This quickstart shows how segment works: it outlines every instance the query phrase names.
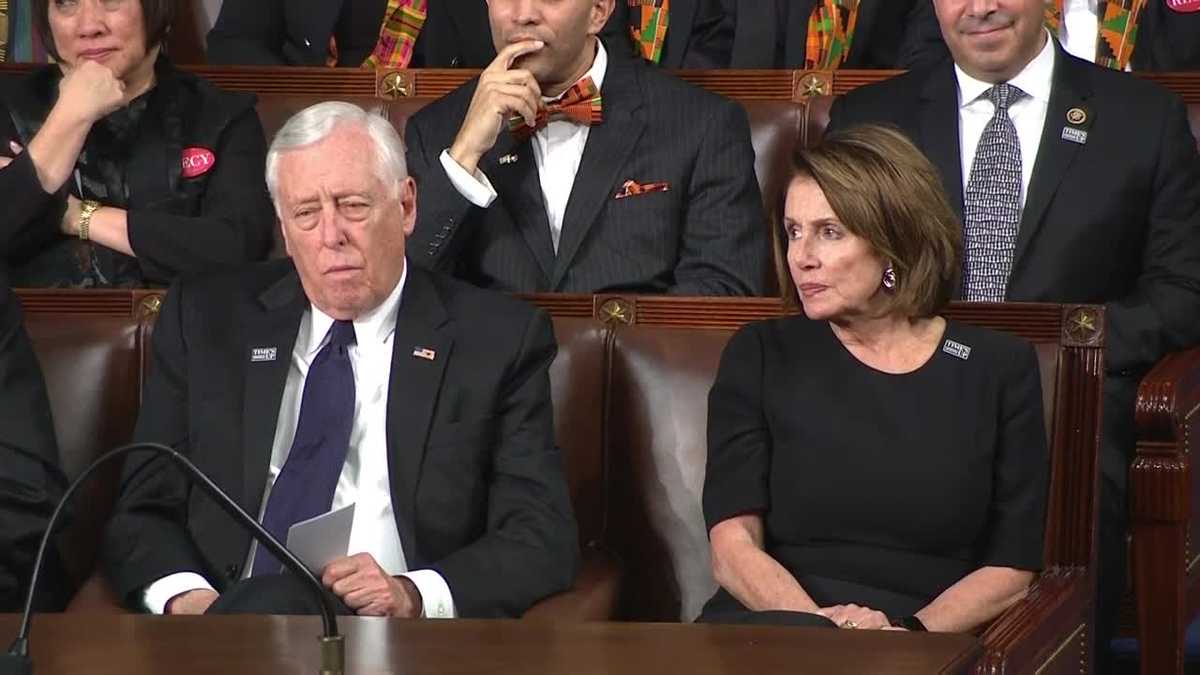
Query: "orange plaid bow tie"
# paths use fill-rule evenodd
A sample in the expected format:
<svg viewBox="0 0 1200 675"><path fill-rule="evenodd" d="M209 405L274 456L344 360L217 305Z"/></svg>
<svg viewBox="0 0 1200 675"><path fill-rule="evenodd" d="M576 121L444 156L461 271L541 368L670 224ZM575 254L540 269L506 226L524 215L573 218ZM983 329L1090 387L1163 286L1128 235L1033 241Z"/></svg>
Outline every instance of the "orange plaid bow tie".
<svg viewBox="0 0 1200 675"><path fill-rule="evenodd" d="M586 77L573 85L561 98L544 105L538 112L533 126L526 125L522 117L512 117L509 121L509 128L519 141L525 141L552 121L567 120L583 125L592 126L603 122L602 105L602 98L599 91L591 77Z"/></svg>

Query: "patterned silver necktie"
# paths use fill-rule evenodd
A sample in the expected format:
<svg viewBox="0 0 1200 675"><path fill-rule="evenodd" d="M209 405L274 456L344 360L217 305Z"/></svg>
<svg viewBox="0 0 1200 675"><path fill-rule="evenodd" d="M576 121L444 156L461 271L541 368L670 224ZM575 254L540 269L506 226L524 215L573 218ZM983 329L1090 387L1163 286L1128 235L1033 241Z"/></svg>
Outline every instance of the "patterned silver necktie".
<svg viewBox="0 0 1200 675"><path fill-rule="evenodd" d="M994 115L984 129L977 148L964 198L964 225L963 298L968 301L1004 301L1012 266L1021 214L1022 161L1020 144L1015 127L1008 113L1010 105L1027 95L1018 88L1006 83L993 85L985 94L995 105Z"/></svg>

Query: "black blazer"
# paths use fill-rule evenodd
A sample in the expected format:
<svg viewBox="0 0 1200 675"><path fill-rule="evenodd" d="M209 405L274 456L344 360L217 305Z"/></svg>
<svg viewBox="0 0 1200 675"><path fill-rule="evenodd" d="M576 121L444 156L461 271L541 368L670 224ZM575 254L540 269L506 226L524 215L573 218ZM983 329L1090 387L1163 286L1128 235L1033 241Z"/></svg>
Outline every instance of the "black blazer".
<svg viewBox="0 0 1200 675"><path fill-rule="evenodd" d="M862 0L855 35L844 68L875 69L907 69L935 63L946 57L947 52L930 0ZM730 13L736 14L736 25L731 64L732 68L804 68L809 19L818 0L722 0Z"/></svg>
<svg viewBox="0 0 1200 675"><path fill-rule="evenodd" d="M1145 4L1138 29L1138 38L1132 57L1132 68L1137 71L1171 71L1200 70L1200 13L1182 13L1169 9L1164 1L1152 1Z"/></svg>
<svg viewBox="0 0 1200 675"><path fill-rule="evenodd" d="M494 147L478 165L500 196L487 210L472 205L454 189L438 157L457 134L478 81L474 80L418 112L407 124L408 167L419 183L418 218L409 246L413 262L451 273L476 285L510 291L594 292L615 290L700 295L753 295L763 293L769 249L746 113L739 105L631 59L611 59L602 87L605 122L591 129L567 208L559 249L555 255L531 141L520 142L504 131ZM626 180L668 183L668 190L615 199ZM499 162L504 156L516 156L516 162Z"/></svg>
<svg viewBox="0 0 1200 675"><path fill-rule="evenodd" d="M197 76L177 70L162 57L156 65L157 83L125 168L128 191L128 235L145 280L154 285L166 285L179 272L237 265L264 258L271 244L275 217L264 179L266 143L253 95L222 91ZM70 242L58 229L73 180L53 195L43 191L28 153L22 153L0 176L0 244L16 285L53 285L53 270L23 269L41 251ZM10 91L0 108L0 153L7 154L10 139L26 147L41 127L56 99L61 70L53 65L35 71ZM215 155L215 164L209 172L190 178L182 177L182 152L189 147L206 148Z"/></svg>
<svg viewBox="0 0 1200 675"><path fill-rule="evenodd" d="M517 616L535 601L572 584L577 560L577 538L559 451L555 448L548 371L556 349L548 316L521 302L410 267L397 318L387 412L389 475L397 528L410 567L436 569L447 581L461 617ZM260 511L280 403L300 322L309 305L290 260L277 260L219 276L184 279L170 290L155 328L153 370L145 390L134 438L176 445L252 514ZM107 533L104 558L116 590L132 604L142 587L170 573L195 570L221 590L239 578L251 541L207 496L186 487L175 471L162 461L137 459L127 463L122 495ZM277 347L277 360L251 363L249 350L264 346ZM416 347L433 349L437 357L429 361L411 356Z"/></svg>
<svg viewBox="0 0 1200 675"><path fill-rule="evenodd" d="M0 579L0 612L18 611L23 602L38 545L53 510L63 493L65 482L59 467L57 444L46 390L37 358L23 327L19 302L0 277L0 409L3 421L0 425ZM70 594L55 549L51 545L38 604L42 608L60 610Z"/></svg>
<svg viewBox="0 0 1200 675"><path fill-rule="evenodd" d="M1011 301L1107 304L1106 361L1110 374L1140 375L1167 353L1200 342L1200 178L1200 160L1181 99L1157 85L1125 73L1113 72L1069 55L1058 45L1051 100L1022 217L1007 297ZM913 139L940 171L948 198L961 218L964 186L960 159L957 81L950 60L857 90L839 98L833 107L831 129L864 122L882 122L896 125ZM1061 138L1069 109L1086 110L1086 143L1080 144Z"/></svg>

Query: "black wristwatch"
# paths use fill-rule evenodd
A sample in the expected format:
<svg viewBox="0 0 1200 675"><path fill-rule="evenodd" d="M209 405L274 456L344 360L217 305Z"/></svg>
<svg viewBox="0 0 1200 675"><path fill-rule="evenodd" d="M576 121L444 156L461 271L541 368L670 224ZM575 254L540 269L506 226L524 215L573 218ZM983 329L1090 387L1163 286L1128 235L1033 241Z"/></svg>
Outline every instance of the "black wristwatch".
<svg viewBox="0 0 1200 675"><path fill-rule="evenodd" d="M889 620L891 626L905 629L909 631L920 632L927 632L927 629L923 622L915 616L903 616L905 617L891 618Z"/></svg>

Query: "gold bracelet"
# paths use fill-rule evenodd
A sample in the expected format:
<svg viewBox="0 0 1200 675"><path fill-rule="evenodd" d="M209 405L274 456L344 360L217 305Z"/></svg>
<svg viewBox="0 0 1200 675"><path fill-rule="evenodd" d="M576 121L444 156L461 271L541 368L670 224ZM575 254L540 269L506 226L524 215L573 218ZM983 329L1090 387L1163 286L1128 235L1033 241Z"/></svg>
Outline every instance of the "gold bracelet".
<svg viewBox="0 0 1200 675"><path fill-rule="evenodd" d="M80 240L89 240L89 235L90 223L93 213L102 206L99 202L92 200L84 200L82 203L78 223L78 235Z"/></svg>

